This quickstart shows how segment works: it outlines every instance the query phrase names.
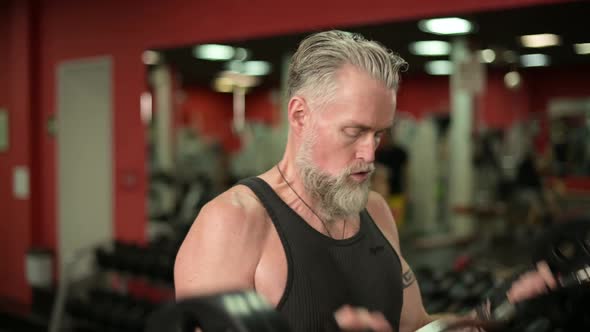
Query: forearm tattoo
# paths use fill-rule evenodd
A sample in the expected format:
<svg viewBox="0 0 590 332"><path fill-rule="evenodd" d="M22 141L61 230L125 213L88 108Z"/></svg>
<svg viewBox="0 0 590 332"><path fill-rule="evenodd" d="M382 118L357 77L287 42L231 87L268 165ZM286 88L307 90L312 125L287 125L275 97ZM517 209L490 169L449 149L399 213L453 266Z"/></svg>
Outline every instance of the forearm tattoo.
<svg viewBox="0 0 590 332"><path fill-rule="evenodd" d="M402 280L403 287L404 289L407 288L413 284L416 280L414 275L411 269L408 269L407 271L403 273Z"/></svg>

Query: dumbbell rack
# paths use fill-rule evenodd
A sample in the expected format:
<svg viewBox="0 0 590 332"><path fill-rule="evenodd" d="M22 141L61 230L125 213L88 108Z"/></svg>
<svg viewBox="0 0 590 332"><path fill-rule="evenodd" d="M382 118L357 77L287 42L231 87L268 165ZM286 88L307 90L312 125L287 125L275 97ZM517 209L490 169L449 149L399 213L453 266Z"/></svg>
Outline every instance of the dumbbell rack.
<svg viewBox="0 0 590 332"><path fill-rule="evenodd" d="M471 269L458 273L452 270L443 271L439 270L435 270L424 267L416 269L416 277L419 282L424 305L428 312L435 313L435 312L464 313L472 309L486 298L491 290L495 287L495 281L492 272L478 269Z"/></svg>
<svg viewBox="0 0 590 332"><path fill-rule="evenodd" d="M51 320L50 332L77 331L105 331L109 332L130 331L143 331L147 317L159 304L173 298L173 265L178 243L170 241L142 246L130 243L118 242L95 248L88 253L94 256L96 273L86 280L71 283L66 276L62 281Z"/></svg>

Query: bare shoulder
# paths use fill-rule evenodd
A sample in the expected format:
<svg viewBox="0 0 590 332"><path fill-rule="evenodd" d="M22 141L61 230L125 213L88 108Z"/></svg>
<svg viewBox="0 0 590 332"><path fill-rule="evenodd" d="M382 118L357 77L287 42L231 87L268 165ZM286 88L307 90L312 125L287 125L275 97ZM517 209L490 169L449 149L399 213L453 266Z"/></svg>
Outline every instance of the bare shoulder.
<svg viewBox="0 0 590 332"><path fill-rule="evenodd" d="M240 288L253 288L253 277L260 258L269 227L264 209L254 194L247 187L236 186L218 196L203 207L192 225L177 254L174 271L177 296Z"/></svg>
<svg viewBox="0 0 590 332"><path fill-rule="evenodd" d="M199 241L217 242L222 239L240 239L250 241L252 246L256 246L258 242L264 235L268 228L268 224L266 221L266 214L264 208L254 193L248 188L244 186L236 186L229 189L206 204L201 210L199 214L196 218L183 244L190 245L191 238L196 237L200 237Z"/></svg>
<svg viewBox="0 0 590 332"><path fill-rule="evenodd" d="M195 223L201 220L209 220L216 223L225 224L229 226L235 226L246 225L250 227L262 226L264 224L265 214L264 208L254 193L247 187L240 185L229 189L218 196L205 205L197 217Z"/></svg>
<svg viewBox="0 0 590 332"><path fill-rule="evenodd" d="M367 204L367 210L374 221L386 237L399 252L400 247L399 244L399 237L397 227L392 213L389 206L381 194L374 191L370 191Z"/></svg>

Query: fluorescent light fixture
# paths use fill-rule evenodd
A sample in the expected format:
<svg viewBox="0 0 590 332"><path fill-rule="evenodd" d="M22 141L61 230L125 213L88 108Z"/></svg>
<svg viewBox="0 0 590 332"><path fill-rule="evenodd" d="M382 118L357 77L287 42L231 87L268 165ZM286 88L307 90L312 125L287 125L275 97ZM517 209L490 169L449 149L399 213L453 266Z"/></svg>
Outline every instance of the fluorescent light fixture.
<svg viewBox="0 0 590 332"><path fill-rule="evenodd" d="M455 17L450 17L446 18L441 18L422 20L418 22L419 29L425 32L441 35L448 35L465 34L469 33L473 31L473 24L467 20Z"/></svg>
<svg viewBox="0 0 590 332"><path fill-rule="evenodd" d="M200 45L193 48L193 55L197 58L205 60L219 61L228 60L233 58L235 53L235 49L231 46L215 44L203 44L205 45Z"/></svg>
<svg viewBox="0 0 590 332"><path fill-rule="evenodd" d="M410 44L410 52L416 55L429 56L437 56L446 55L450 54L451 48L450 43L443 41L439 41L434 40L430 41L421 41L415 42Z"/></svg>
<svg viewBox="0 0 590 332"><path fill-rule="evenodd" d="M520 56L520 60L523 67L538 67L545 66L549 65L550 60L548 55L542 54L526 54Z"/></svg>
<svg viewBox="0 0 590 332"><path fill-rule="evenodd" d="M270 63L266 61L245 61L247 62L243 62L243 73L247 75L257 76L261 76L266 75L271 72L272 67Z"/></svg>
<svg viewBox="0 0 590 332"><path fill-rule="evenodd" d="M452 74L453 70L453 65L451 61L445 60L438 60L434 61L430 61L425 64L425 70L428 74L433 75L448 75Z"/></svg>
<svg viewBox="0 0 590 332"><path fill-rule="evenodd" d="M496 57L496 54L494 50L490 49L485 49L480 51L479 50L479 55L481 62L487 63L491 63L495 61Z"/></svg>
<svg viewBox="0 0 590 332"><path fill-rule="evenodd" d="M561 40L560 36L553 34L546 33L542 34L525 35L520 37L520 41L523 46L529 48L538 48L554 46L561 44Z"/></svg>
<svg viewBox="0 0 590 332"><path fill-rule="evenodd" d="M264 61L242 61L234 60L226 63L226 69L231 72L238 73L246 75L255 76L261 76L266 75L271 72L272 68L271 63Z"/></svg>
<svg viewBox="0 0 590 332"><path fill-rule="evenodd" d="M149 65L155 65L159 63L160 61L160 55L158 52L151 50L147 50L142 53L142 60L144 64Z"/></svg>
<svg viewBox="0 0 590 332"><path fill-rule="evenodd" d="M244 62L242 61L237 60L233 60L226 63L225 68L229 71L237 73L241 73L243 72Z"/></svg>
<svg viewBox="0 0 590 332"><path fill-rule="evenodd" d="M574 44L574 49L576 53L581 55L590 54L590 43L576 43L578 44Z"/></svg>
<svg viewBox="0 0 590 332"><path fill-rule="evenodd" d="M506 86L510 89L514 89L519 87L521 83L521 77L519 73L515 71L509 71L504 77L504 81Z"/></svg>

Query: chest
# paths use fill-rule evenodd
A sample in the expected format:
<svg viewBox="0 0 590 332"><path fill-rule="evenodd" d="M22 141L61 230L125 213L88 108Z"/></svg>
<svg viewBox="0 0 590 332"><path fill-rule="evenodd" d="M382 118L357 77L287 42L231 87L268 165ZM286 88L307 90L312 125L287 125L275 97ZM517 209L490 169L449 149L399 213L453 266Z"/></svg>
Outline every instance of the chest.
<svg viewBox="0 0 590 332"><path fill-rule="evenodd" d="M397 295L401 285L401 268L398 257L387 241L382 237L368 237L347 245L326 246L313 241L295 241L286 234L281 238L274 227L269 234L256 270L254 283L257 291L261 294L274 306L278 306L281 301L287 302L289 298L283 299L284 295L292 292L291 296L310 296L328 299L335 303L381 307Z"/></svg>
<svg viewBox="0 0 590 332"><path fill-rule="evenodd" d="M288 274L288 266L287 257L279 236L274 226L267 236L260 260L256 269L254 277L254 284L257 292L267 299L275 308L278 305L286 287Z"/></svg>

